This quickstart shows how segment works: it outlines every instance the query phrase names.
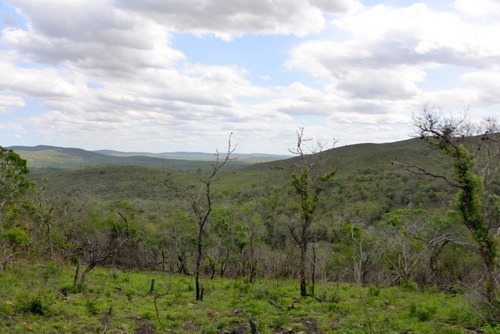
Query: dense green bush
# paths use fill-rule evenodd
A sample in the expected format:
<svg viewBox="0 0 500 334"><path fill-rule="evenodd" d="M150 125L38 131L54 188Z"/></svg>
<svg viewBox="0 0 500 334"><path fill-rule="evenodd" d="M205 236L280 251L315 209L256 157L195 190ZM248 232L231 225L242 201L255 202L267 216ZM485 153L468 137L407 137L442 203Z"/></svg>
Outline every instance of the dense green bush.
<svg viewBox="0 0 500 334"><path fill-rule="evenodd" d="M30 290L26 289L21 291L17 294L15 299L16 311L22 313L30 313L40 315L47 315L49 311L50 306L54 303L55 299L54 295L48 290L43 289L39 288L34 288L36 289Z"/></svg>

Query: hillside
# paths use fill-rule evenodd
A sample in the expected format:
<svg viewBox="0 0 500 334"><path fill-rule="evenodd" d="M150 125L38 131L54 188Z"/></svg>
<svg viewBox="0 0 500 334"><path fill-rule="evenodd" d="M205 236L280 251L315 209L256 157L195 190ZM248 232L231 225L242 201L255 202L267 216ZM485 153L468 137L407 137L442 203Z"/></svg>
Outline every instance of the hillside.
<svg viewBox="0 0 500 334"><path fill-rule="evenodd" d="M319 163L324 172L334 169L339 173L343 175L356 174L366 174L374 172L380 172L397 169L390 163L395 160L404 163L417 163L428 169L435 169L442 170L448 167L448 159L438 152L432 150L422 141L418 139L410 139L402 141L388 143L378 144L369 143L350 145L335 148L324 151L318 154ZM237 172L248 172L265 171L286 169L295 163L299 161L298 157L288 159L246 166L237 169Z"/></svg>

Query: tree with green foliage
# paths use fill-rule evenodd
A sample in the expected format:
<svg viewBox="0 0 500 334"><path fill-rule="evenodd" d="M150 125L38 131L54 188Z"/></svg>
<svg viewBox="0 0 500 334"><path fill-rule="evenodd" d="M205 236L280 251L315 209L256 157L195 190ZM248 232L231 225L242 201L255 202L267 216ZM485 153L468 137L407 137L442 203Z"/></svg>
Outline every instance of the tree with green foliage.
<svg viewBox="0 0 500 334"><path fill-rule="evenodd" d="M7 205L28 189L30 185L29 181L25 177L29 172L27 166L27 162L11 149L7 149L0 146L0 222L3 222L5 218L5 210L7 209ZM0 232L2 227L0 223Z"/></svg>
<svg viewBox="0 0 500 334"><path fill-rule="evenodd" d="M0 257L0 270L9 261L24 251L19 247L26 244L30 238L24 226L19 226L14 223L15 219L19 214L20 208L14 202L30 187L30 183L25 177L29 172L26 160L22 159L19 155L12 150L0 146Z"/></svg>
<svg viewBox="0 0 500 334"><path fill-rule="evenodd" d="M288 226L292 239L298 247L300 252L299 272L300 288L300 292L302 296L307 296L306 259L309 242L310 232L309 230L315 219L321 193L324 189L324 183L333 177L335 171L330 171L322 176L318 176L319 170L318 154L322 151L322 145L318 144L318 149L313 148L311 153L305 152L304 143L312 140L304 138L303 127L297 131L297 147L289 151L299 156L300 162L296 165L301 170L296 174L292 174L291 178L289 182L293 192L294 203L291 208L293 212L297 213L299 217L296 222L290 221Z"/></svg>
<svg viewBox="0 0 500 334"><path fill-rule="evenodd" d="M471 126L467 125L463 120L445 119L429 110L425 109L422 113L414 118L414 125L419 136L427 142L431 148L439 150L451 158L452 162L452 175L442 175L431 172L414 165L403 165L398 162L394 163L415 174L444 179L449 185L457 189L457 195L454 204L461 222L467 227L476 243L485 268L485 291L488 302L492 305L499 302L497 298L497 290L494 273L497 261L498 243L490 229L491 225L485 214L487 207L484 184L485 178L476 170L477 157L459 141L461 137L470 133ZM478 137L480 142L488 141L496 134L491 134L487 131L481 131L482 135Z"/></svg>

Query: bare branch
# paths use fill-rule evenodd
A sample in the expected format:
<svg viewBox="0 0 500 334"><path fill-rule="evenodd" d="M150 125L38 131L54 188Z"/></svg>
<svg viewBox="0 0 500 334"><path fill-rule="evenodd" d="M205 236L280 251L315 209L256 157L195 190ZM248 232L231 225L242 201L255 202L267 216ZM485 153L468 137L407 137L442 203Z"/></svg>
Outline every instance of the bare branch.
<svg viewBox="0 0 500 334"><path fill-rule="evenodd" d="M397 161L391 161L392 164L400 167L407 171L408 171L416 175L422 175L429 176L435 178L439 178L444 180L450 185L454 187L460 188L464 187L464 185L458 184L449 179L448 177L430 172L423 168L419 166L415 165L404 165Z"/></svg>

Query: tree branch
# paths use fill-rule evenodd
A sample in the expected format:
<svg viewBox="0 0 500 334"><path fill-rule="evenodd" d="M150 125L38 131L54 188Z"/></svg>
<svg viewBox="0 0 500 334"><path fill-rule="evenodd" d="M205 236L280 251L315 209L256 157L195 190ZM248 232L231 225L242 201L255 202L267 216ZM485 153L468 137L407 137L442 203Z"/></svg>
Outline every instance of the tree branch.
<svg viewBox="0 0 500 334"><path fill-rule="evenodd" d="M398 166L409 172L410 172L416 175L422 175L429 176L435 178L439 178L444 180L450 185L454 187L461 188L462 188L466 185L459 184L454 182L447 177L446 176L437 174L430 172L423 168L419 166L415 165L404 165L397 161L391 161L391 164Z"/></svg>

